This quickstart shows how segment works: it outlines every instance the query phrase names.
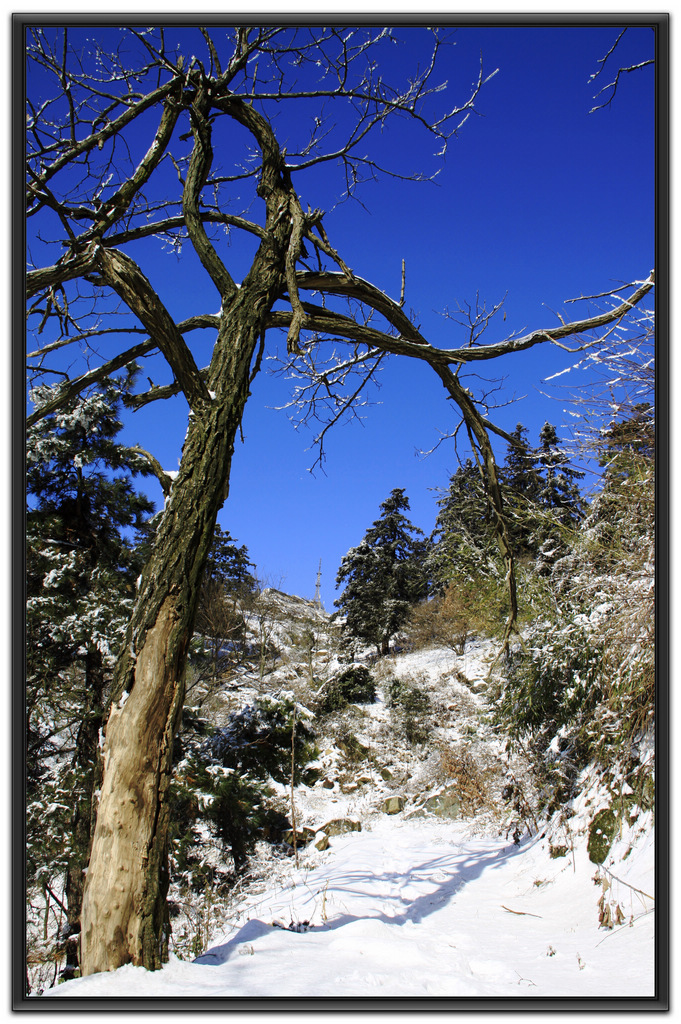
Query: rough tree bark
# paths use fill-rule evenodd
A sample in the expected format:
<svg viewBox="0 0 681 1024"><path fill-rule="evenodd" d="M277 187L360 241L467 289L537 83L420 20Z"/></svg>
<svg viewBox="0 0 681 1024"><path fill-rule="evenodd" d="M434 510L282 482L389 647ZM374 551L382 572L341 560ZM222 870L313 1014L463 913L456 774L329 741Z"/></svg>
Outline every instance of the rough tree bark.
<svg viewBox="0 0 681 1024"><path fill-rule="evenodd" d="M84 899L81 955L84 975L133 962L155 970L167 957L168 923L166 919L168 795L172 764L172 749L184 698L184 671L202 577L218 513L227 495L235 439L248 395L252 360L264 328L265 317L283 287L286 246L282 239L276 248L263 244L250 272L223 317L208 382L208 392L217 396L193 410L178 476L173 483L152 555L143 573L134 612L116 672L115 693L120 695L107 721L103 782ZM281 184L270 196L275 207L287 187Z"/></svg>
<svg viewBox="0 0 681 1024"><path fill-rule="evenodd" d="M73 847L76 853L69 860L66 874L65 891L68 920L68 932L66 942L66 967L63 973L64 978L72 976L79 967L78 944L86 869L89 861L91 836L96 812L94 794L101 779L101 767L99 753L99 734L103 725L104 667L101 651L94 647L88 650L85 661L85 701L82 720L76 740L76 749L73 761L80 775L71 825Z"/></svg>

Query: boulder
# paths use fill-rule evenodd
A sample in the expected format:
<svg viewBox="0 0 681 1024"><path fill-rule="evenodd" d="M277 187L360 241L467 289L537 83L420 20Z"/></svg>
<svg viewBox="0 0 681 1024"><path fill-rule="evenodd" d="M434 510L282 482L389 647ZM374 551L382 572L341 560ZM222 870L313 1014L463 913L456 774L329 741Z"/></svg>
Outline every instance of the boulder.
<svg viewBox="0 0 681 1024"><path fill-rule="evenodd" d="M382 807L383 812L387 814L395 814L401 812L405 804L405 798L399 795L397 796L392 796L388 798L383 802Z"/></svg>
<svg viewBox="0 0 681 1024"><path fill-rule="evenodd" d="M329 846L329 837L325 832L317 833L317 838L314 844L315 848L320 851L326 850Z"/></svg>
<svg viewBox="0 0 681 1024"><path fill-rule="evenodd" d="M426 817L426 812L422 807L414 810L405 815L405 820L417 819Z"/></svg>
<svg viewBox="0 0 681 1024"><path fill-rule="evenodd" d="M326 823L320 830L328 836L339 835L354 831L361 831L361 822L350 819L342 818L334 819Z"/></svg>
<svg viewBox="0 0 681 1024"><path fill-rule="evenodd" d="M603 864L609 852L619 827L618 818L611 808L604 808L599 811L589 825L589 831L587 849L590 862L597 864ZM558 856L552 852L551 856Z"/></svg>
<svg viewBox="0 0 681 1024"><path fill-rule="evenodd" d="M316 830L308 827L300 827L295 834L296 844L298 847L307 845L316 836ZM285 842L293 847L294 837L294 830L291 829L284 833L282 837Z"/></svg>
<svg viewBox="0 0 681 1024"><path fill-rule="evenodd" d="M424 808L432 814L445 818L456 818L460 816L461 810L461 805L459 796L454 788L450 787L431 797L425 801Z"/></svg>
<svg viewBox="0 0 681 1024"><path fill-rule="evenodd" d="M328 789L333 789L335 784L332 780L328 779L325 779L322 783L323 788Z"/></svg>

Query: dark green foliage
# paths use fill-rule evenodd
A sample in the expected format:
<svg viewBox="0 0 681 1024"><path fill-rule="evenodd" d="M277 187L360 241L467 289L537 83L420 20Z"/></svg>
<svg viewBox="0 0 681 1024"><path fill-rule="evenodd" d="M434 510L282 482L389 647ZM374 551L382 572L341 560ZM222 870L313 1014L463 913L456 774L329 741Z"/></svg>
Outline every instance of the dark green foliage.
<svg viewBox="0 0 681 1024"><path fill-rule="evenodd" d="M217 730L207 740L196 737L189 742L185 757L178 767L172 787L174 807L172 838L175 879L201 879L205 860L199 826L202 821L208 824L212 833L231 854L236 872L241 872L247 864L249 854L259 838L279 843L283 831L291 825L272 803L272 791L268 783L272 780L289 785L291 780L292 734L295 720L294 762L295 766L294 784L314 782L315 773L309 764L317 755L313 731L291 698L264 697L230 715L228 726Z"/></svg>
<svg viewBox="0 0 681 1024"><path fill-rule="evenodd" d="M430 699L426 693L417 687L400 680L395 680L388 685L388 698L387 702L390 707L399 707L405 712L412 714L423 714L429 712L431 704Z"/></svg>
<svg viewBox="0 0 681 1024"><path fill-rule="evenodd" d="M336 745L342 752L348 762L358 764L363 762L370 758L370 748L360 742L354 734L345 726L336 737Z"/></svg>
<svg viewBox="0 0 681 1024"><path fill-rule="evenodd" d="M426 595L427 583L424 562L426 546L420 530L413 526L403 513L409 509L409 503L403 489L397 487L380 507L382 515L371 527L358 547L350 550L343 559L337 575L337 585L345 584L344 591L335 604L345 614L347 631L354 637L376 645L379 655L388 653L390 641L407 619L411 606Z"/></svg>
<svg viewBox="0 0 681 1024"><path fill-rule="evenodd" d="M509 533L515 556L536 555L540 541L539 537L541 520L540 499L542 484L536 453L529 445L526 437L527 429L519 423L512 435L513 443L508 446L505 463L499 472L507 517Z"/></svg>
<svg viewBox="0 0 681 1024"><path fill-rule="evenodd" d="M600 493L595 496L577 531L564 533L563 553L553 564L544 584L552 601L546 603L546 615L529 626L524 635L525 647L507 662L506 679L496 702L497 722L507 735L533 753L549 807L572 797L579 772L589 764L597 764L600 772L627 779L627 784L641 795L651 768L640 759L640 743L651 736L655 706L655 655L654 582L655 546L654 466L647 416L638 409L630 420L619 420L604 436L601 449L606 466ZM560 611L551 616L551 604Z"/></svg>
<svg viewBox="0 0 681 1024"><path fill-rule="evenodd" d="M606 682L601 675L601 654L597 637L592 635L578 619L564 624L538 624L533 630L527 652L516 651L507 663L505 681L496 705L495 718L513 745L522 744L534 754L536 768L551 809L571 797L578 774L590 762L603 727L593 716L603 696Z"/></svg>
<svg viewBox="0 0 681 1024"><path fill-rule="evenodd" d="M245 545L238 546L236 542L227 531L216 525L205 571L205 581L221 584L229 593L242 599L253 595L258 584L252 571L255 567L248 557L248 551Z"/></svg>
<svg viewBox="0 0 681 1024"><path fill-rule="evenodd" d="M447 491L438 501L439 510L426 561L431 590L438 595L444 594L447 587L459 580L468 580L473 576L498 577L500 573L500 561L498 557L491 508L478 467L469 458L452 477Z"/></svg>
<svg viewBox="0 0 681 1024"><path fill-rule="evenodd" d="M587 848L590 862L597 864L602 864L606 858L619 827L619 822L613 810L608 807L598 812L590 824Z"/></svg>
<svg viewBox="0 0 681 1024"><path fill-rule="evenodd" d="M426 744L429 734L427 717L431 709L431 702L429 696L417 686L401 680L395 680L387 686L387 702L398 721L406 739L412 745Z"/></svg>
<svg viewBox="0 0 681 1024"><path fill-rule="evenodd" d="M99 771L99 735L108 701L113 664L131 608L142 561L136 541L145 536L152 503L134 489L131 475L149 471L145 460L118 441L121 405L132 387L134 372L120 380L104 380L57 412L38 421L27 433L27 569L26 650L27 814L28 882L60 887L58 876L64 874L70 928L77 932L90 836L93 791ZM37 405L50 398L50 388L42 388L31 395Z"/></svg>
<svg viewBox="0 0 681 1024"><path fill-rule="evenodd" d="M248 854L253 848L267 819L267 813L263 801L271 792L259 782L233 774L229 774L219 782L213 791L213 798L206 811L207 818L212 823L216 835L231 852L236 872L243 870L247 860Z"/></svg>
<svg viewBox="0 0 681 1024"><path fill-rule="evenodd" d="M637 474L642 464L651 463L655 455L655 426L654 407L648 402L635 404L624 417L613 421L606 432L600 455L600 465L606 469L606 476L611 483Z"/></svg>
<svg viewBox="0 0 681 1024"><path fill-rule="evenodd" d="M295 713L295 784L304 781L305 766L317 756L313 730L299 715L293 700L287 697L278 698L262 697L240 711L230 714L228 726L218 730L202 747L202 755L208 763L221 765L228 769L262 779L270 777L279 782L289 783L291 769L291 744Z"/></svg>
<svg viewBox="0 0 681 1024"><path fill-rule="evenodd" d="M634 406L627 416L612 422L604 434L599 453L599 461L604 470L601 490L591 507L588 521L593 559L602 570L617 564L618 560L636 551L649 533L651 522L654 516L654 501L655 427L654 410L648 402Z"/></svg>
<svg viewBox="0 0 681 1024"><path fill-rule="evenodd" d="M570 466L568 455L560 446L560 441L554 426L546 422L540 430L537 457L541 474L541 485L538 498L544 517L539 533L539 540L553 551L548 560L554 561L556 549L565 550L564 533L577 527L583 518L585 511L585 503L579 491L577 481L583 478L584 474Z"/></svg>
<svg viewBox="0 0 681 1024"><path fill-rule="evenodd" d="M255 596L257 582L251 570L255 568L249 558L246 545L238 546L229 533L216 525L200 592L195 624L195 638L191 664L196 674L192 689L192 700L209 699L211 689L203 685L201 695L197 691L198 686L208 680L214 685L227 673L243 662L249 655L245 612L251 605Z"/></svg>
<svg viewBox="0 0 681 1024"><path fill-rule="evenodd" d="M374 679L366 666L353 665L337 677L326 684L323 695L318 707L318 713L324 715L346 708L350 704L374 703L376 696L376 687Z"/></svg>

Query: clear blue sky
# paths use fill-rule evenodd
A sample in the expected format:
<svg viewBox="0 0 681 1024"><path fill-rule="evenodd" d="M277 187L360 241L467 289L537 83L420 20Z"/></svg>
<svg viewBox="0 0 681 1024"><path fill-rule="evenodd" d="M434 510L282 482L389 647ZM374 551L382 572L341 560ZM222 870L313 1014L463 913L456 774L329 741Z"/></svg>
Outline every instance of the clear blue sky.
<svg viewBox="0 0 681 1024"><path fill-rule="evenodd" d="M595 85L588 80L617 36L616 27L494 27L460 27L444 73L456 98L462 96L477 74L481 52L486 73L500 69L480 94L476 110L452 144L437 185L386 180L363 187L360 203L337 205L337 178L318 172L298 185L305 201L328 211L324 224L332 242L355 272L398 298L402 258L406 261L406 306L415 309L423 333L432 344L449 347L466 342L462 329L441 316L442 310L479 298L491 306L506 296L504 321L499 315L489 329L488 342L556 322L555 313L571 296L604 292L615 283L643 278L654 265L654 119L652 67L624 77L612 106L593 114ZM439 381L427 367L393 356L381 374L381 389L370 396L380 403L366 410L364 422L337 426L327 437L325 473L310 474L312 433L304 427L296 431L277 407L288 401L288 382L263 371L254 383L233 463L230 495L218 521L247 548L261 573L291 593L313 597L318 563L322 560L322 598L328 610L332 609L337 568L344 553L359 542L393 487L404 487L411 503L412 521L428 534L434 525L437 493L457 467L457 457L450 441L424 460L416 453L432 448L457 422ZM496 423L509 430L522 421L535 443L539 428L548 418L564 437L565 402L542 396L542 379L569 363L567 354L544 347L485 366L484 372L502 383L498 401L518 400L495 413ZM126 426L125 439L149 447L167 470L176 469L186 426L186 403L157 403L136 414ZM171 255L157 270L166 283L177 281L177 315L218 310L215 294L186 259L178 264ZM433 142L419 140L399 121L379 140L383 151L401 171L429 169ZM637 63L654 55L652 30L631 28L617 52L616 65ZM398 32L403 43L385 56L398 69L409 62L419 41L415 29ZM157 500L161 491L150 481L144 489ZM286 347L272 335L269 350ZM284 111L279 132L288 130Z"/></svg>

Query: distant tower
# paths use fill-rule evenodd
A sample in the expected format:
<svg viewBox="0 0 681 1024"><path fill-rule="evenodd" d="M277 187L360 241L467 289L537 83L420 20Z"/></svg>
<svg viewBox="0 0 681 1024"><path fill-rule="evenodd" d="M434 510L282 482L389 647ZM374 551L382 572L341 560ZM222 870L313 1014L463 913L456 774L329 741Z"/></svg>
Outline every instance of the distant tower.
<svg viewBox="0 0 681 1024"><path fill-rule="evenodd" d="M315 602L320 608L322 603L321 600L321 591L320 587L321 581L321 571L322 561L320 558L319 566L317 574L315 596Z"/></svg>

